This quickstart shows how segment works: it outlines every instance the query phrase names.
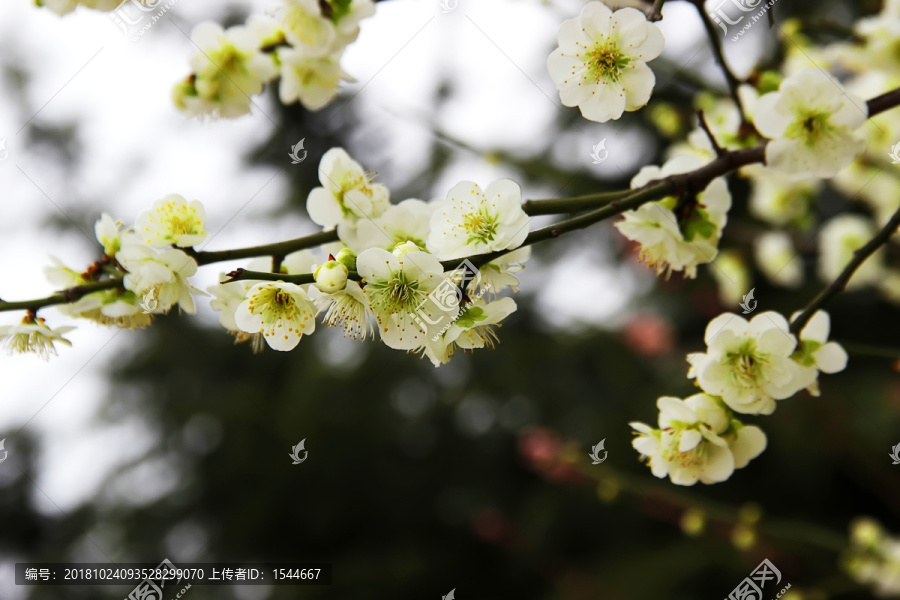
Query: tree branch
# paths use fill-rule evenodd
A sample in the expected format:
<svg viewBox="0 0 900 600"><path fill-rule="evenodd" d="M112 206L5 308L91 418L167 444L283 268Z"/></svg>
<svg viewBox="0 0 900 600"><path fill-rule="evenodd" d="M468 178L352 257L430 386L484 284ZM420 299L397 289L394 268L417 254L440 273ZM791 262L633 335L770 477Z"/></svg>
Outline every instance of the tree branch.
<svg viewBox="0 0 900 600"><path fill-rule="evenodd" d="M23 310L36 311L42 307L59 304L73 303L90 293L119 287L123 284L121 278L115 278L81 285L62 290L44 298L24 301L10 302L0 300L0 312L6 311Z"/></svg>
<svg viewBox="0 0 900 600"><path fill-rule="evenodd" d="M726 61L724 55L723 45L715 26L704 8L704 0L690 0L697 10L706 31L715 57L725 77L731 97L735 104L741 116L742 123L747 124L751 123L748 119L738 93L738 88L741 83L731 70Z"/></svg>
<svg viewBox="0 0 900 600"><path fill-rule="evenodd" d="M248 280L279 281L301 285L314 283L315 279L312 273L300 274L292 275L280 273L253 271L240 268L226 274L230 278L222 283L228 283L236 281ZM359 281L362 279L356 271L350 271L347 278L355 281Z"/></svg>
<svg viewBox="0 0 900 600"><path fill-rule="evenodd" d="M189 252L199 265L204 265L231 260L269 256L283 256L299 250L316 247L328 243L339 241L337 230L329 230L290 240L271 244L230 250L216 251L197 251Z"/></svg>
<svg viewBox="0 0 900 600"><path fill-rule="evenodd" d="M858 268L879 248L887 242L900 225L900 209L898 209L884 227L867 243L855 251L853 257L836 279L817 295L791 324L790 328L793 333L799 333L817 311L838 294L844 290Z"/></svg>

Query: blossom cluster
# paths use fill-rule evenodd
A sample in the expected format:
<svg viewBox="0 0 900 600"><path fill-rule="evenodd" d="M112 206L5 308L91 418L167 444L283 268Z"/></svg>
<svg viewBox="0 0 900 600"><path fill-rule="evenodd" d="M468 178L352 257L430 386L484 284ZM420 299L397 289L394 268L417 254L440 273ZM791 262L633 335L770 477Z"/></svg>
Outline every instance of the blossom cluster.
<svg viewBox="0 0 900 600"><path fill-rule="evenodd" d="M324 324L342 329L346 337L361 340L378 336L389 348L422 353L436 366L449 362L458 349L469 350L495 346L499 324L517 309L514 299L496 297L506 289L518 290L517 274L530 256L530 248L522 246L531 224L522 206L522 190L512 180L498 180L484 188L465 180L452 188L446 198L428 202L412 198L392 205L389 191L342 148L328 150L318 167L321 186L311 190L306 204L311 218L325 230L335 230L339 241L322 247L320 255L306 248L289 254L276 264L273 257L255 259L245 270L266 273L265 279L221 277L220 284L210 287L211 307L220 313L220 324L239 342L249 342L255 352L267 346L283 352L295 348L303 336L314 333L319 316ZM94 231L104 257L82 273L57 260L44 271L50 282L62 290L87 289L86 293L59 306L66 316L88 319L102 325L133 329L147 327L155 315L168 313L174 306L191 315L196 311L195 296L203 293L190 283L198 268L196 247L208 238L204 205L173 194L157 201L128 227L103 214ZM31 312L19 326L0 328L0 336L12 351L54 354L54 342L69 343L61 336L72 328L52 330ZM468 259L497 252L477 266Z"/></svg>
<svg viewBox="0 0 900 600"><path fill-rule="evenodd" d="M788 321L780 314L771 311L758 314L748 321L739 315L727 313L714 318L707 326L705 334L706 352L688 355L689 368L688 375L703 392L682 400L671 397L660 398L657 403L659 410L658 429L642 423L631 423L637 435L633 441L634 448L647 459L653 474L661 478L669 476L673 483L684 485L721 482L761 453L766 447L766 437L760 428L743 424L736 415L768 415L774 412L777 401L786 399L805 389L815 396L819 396L818 373L837 373L847 366L847 354L837 342L829 341L830 319L824 311L816 312L796 337L791 333Z"/></svg>
<svg viewBox="0 0 900 600"><path fill-rule="evenodd" d="M360 20L373 15L376 9L372 0L283 0L271 16L251 15L245 24L224 29L214 22L204 22L194 28L191 38L198 49L190 59L191 74L175 87L172 95L176 106L190 116L206 116L232 118L249 113L254 96L262 93L265 85L279 78L279 100L286 105L299 102L309 110L321 110L337 96L341 81L352 81L352 77L341 68L341 59L346 46L358 38Z"/></svg>
<svg viewBox="0 0 900 600"><path fill-rule="evenodd" d="M900 594L900 538L889 536L882 526L871 518L860 518L851 523L850 544L843 558L844 569L859 583L872 586L875 594L880 597L895 597Z"/></svg>

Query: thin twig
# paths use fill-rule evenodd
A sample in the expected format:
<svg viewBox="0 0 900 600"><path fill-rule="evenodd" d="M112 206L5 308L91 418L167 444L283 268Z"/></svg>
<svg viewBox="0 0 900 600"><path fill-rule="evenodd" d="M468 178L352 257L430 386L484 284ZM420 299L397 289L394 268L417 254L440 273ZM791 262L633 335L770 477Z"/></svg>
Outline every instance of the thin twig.
<svg viewBox="0 0 900 600"><path fill-rule="evenodd" d="M793 333L797 333L801 331L816 312L838 294L844 290L858 268L876 251L887 242L900 225L900 209L898 209L882 229L866 244L854 252L853 257L836 279L832 282L815 297L792 323L790 328Z"/></svg>
<svg viewBox="0 0 900 600"><path fill-rule="evenodd" d="M124 284L121 278L114 278L72 287L57 292L47 297L33 300L8 302L0 300L0 312L7 311L24 310L35 311L43 307L52 305L73 303L91 293L120 287Z"/></svg>
<svg viewBox="0 0 900 600"><path fill-rule="evenodd" d="M725 152L716 139L711 130L705 117L703 110L698 110L697 115L700 127L706 134L713 147L714 150L717 157L722 157Z"/></svg>
<svg viewBox="0 0 900 600"><path fill-rule="evenodd" d="M738 89L741 82L733 73L728 65L724 55L723 45L715 26L704 8L704 0L690 0L697 10L706 31L715 57L725 77L731 97L735 104L740 114L742 123L749 124L750 122L746 114L741 100L738 93Z"/></svg>

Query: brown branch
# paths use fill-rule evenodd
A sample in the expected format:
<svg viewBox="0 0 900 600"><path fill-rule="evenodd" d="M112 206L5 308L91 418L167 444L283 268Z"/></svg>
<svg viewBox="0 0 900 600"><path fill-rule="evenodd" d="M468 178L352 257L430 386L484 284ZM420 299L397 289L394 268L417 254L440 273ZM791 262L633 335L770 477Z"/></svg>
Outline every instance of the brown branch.
<svg viewBox="0 0 900 600"><path fill-rule="evenodd" d="M867 243L855 251L853 257L836 279L817 295L791 324L790 328L793 333L797 333L801 331L816 312L837 295L844 290L856 271L871 255L887 242L900 225L900 209L898 209L882 229Z"/></svg>

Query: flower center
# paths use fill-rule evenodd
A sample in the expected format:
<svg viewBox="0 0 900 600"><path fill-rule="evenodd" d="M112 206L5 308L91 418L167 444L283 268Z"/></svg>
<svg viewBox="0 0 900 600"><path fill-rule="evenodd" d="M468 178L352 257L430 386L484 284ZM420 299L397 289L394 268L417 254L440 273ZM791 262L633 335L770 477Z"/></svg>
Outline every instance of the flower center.
<svg viewBox="0 0 900 600"><path fill-rule="evenodd" d="M796 120L789 126L785 132L785 136L790 139L795 139L810 147L815 146L818 141L824 137L834 133L835 127L830 122L828 113L816 110L809 110L797 114Z"/></svg>
<svg viewBox="0 0 900 600"><path fill-rule="evenodd" d="M463 217L463 228L469 236L466 243L486 244L494 239L497 232L499 219L497 215L491 214L486 206L481 206L476 212L470 213Z"/></svg>
<svg viewBox="0 0 900 600"><path fill-rule="evenodd" d="M270 324L282 319L291 321L296 319L299 312L293 297L287 292L281 289L267 289L258 294L256 298L256 303L251 301L250 306L251 312L261 315L264 322Z"/></svg>
<svg viewBox="0 0 900 600"><path fill-rule="evenodd" d="M390 280L374 281L367 284L366 289L369 293L373 307L377 306L380 310L394 314L399 313L404 310L410 313L414 313L424 296L423 292L419 290L419 281L410 281L402 271L395 273Z"/></svg>
<svg viewBox="0 0 900 600"><path fill-rule="evenodd" d="M587 67L588 78L594 80L598 83L602 81L618 83L625 69L631 63L631 58L621 50L616 42L612 40L606 40L605 42L597 45L594 49L587 53L585 63Z"/></svg>
<svg viewBox="0 0 900 600"><path fill-rule="evenodd" d="M753 341L746 341L737 352L727 354L725 363L732 367L733 377L745 386L753 386L755 381L761 376L762 371L768 363L768 355L758 351Z"/></svg>

